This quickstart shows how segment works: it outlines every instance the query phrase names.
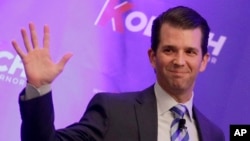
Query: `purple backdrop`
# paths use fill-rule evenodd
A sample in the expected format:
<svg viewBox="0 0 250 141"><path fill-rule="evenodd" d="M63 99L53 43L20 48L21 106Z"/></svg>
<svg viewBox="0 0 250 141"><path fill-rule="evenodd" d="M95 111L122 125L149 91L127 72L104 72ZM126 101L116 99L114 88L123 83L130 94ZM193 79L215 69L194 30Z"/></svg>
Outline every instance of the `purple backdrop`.
<svg viewBox="0 0 250 141"><path fill-rule="evenodd" d="M249 89L250 79L250 55L250 31L249 6L250 2L246 0L238 1L214 0L207 1L193 0L186 1L182 0L177 0L173 1L167 0L132 0L128 1L124 0L97 0L93 1L85 0L56 0L52 1L48 0L39 1L27 0L0 0L0 87L1 91L0 98L0 141L15 141L20 140L20 119L18 101L18 94L25 86L26 81L22 64L19 58L12 47L10 41L15 38L23 46L20 31L21 26L27 28L28 23L32 20L35 23L41 40L43 24L48 24L51 29L51 52L55 61L59 60L62 55L68 51L73 53L74 55L65 68L64 72L59 76L53 84L55 115L55 124L57 128L62 128L80 119L90 99L96 92L103 91L112 91L117 92L124 91L139 90L155 82L155 77L147 57L147 51L150 46L150 29L152 21L157 15L170 7L181 5L189 6L198 11L207 19L212 29L210 34L209 49L211 56L210 62L206 71L199 76L195 91L195 103L203 112L210 119L223 129L228 141L229 139L229 124L250 124L250 117L248 105L250 98Z"/></svg>

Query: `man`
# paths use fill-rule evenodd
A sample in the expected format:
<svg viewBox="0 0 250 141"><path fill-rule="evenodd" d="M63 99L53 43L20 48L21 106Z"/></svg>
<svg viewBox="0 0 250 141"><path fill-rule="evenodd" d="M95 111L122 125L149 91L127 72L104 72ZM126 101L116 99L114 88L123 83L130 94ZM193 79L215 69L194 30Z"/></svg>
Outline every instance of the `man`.
<svg viewBox="0 0 250 141"><path fill-rule="evenodd" d="M201 72L205 70L209 57L207 51L208 37L210 29L205 19L195 11L187 7L179 6L170 9L158 16L153 22L151 39L152 45L148 52L148 56L156 75L156 83L142 91L118 94L106 93L97 94L93 97L80 121L75 123L64 129L55 130L54 125L54 115L52 99L51 97L52 93L50 85L63 69L64 66L73 54L69 53L63 56L60 62L56 64L51 61L49 51L49 30L48 25L44 27L43 49L38 46L38 41L34 25L29 25L32 43L30 44L28 36L24 29L21 30L22 35L27 52L27 54L23 52L15 41L12 42L15 49L23 61L27 78L27 86L21 93L19 102L22 119L21 135L22 141L85 141L89 140L104 141L181 141L225 141L224 136L221 130L212 123L202 114L197 109L193 104L193 91L197 75Z"/></svg>

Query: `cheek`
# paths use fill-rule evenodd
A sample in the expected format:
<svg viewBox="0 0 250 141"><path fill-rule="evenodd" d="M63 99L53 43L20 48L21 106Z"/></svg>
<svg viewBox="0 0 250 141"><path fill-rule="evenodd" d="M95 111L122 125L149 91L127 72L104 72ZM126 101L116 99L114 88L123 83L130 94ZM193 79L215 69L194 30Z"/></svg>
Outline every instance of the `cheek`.
<svg viewBox="0 0 250 141"><path fill-rule="evenodd" d="M168 61L160 60L158 61L157 61L155 70L157 70L155 71L162 75L167 75L168 73L167 69L168 70L170 68L172 68L171 62L170 64Z"/></svg>
<svg viewBox="0 0 250 141"><path fill-rule="evenodd" d="M156 59L155 63L155 67L159 69L164 68L168 63L166 60L162 59Z"/></svg>
<svg viewBox="0 0 250 141"><path fill-rule="evenodd" d="M162 53L161 55L160 53L156 59L159 64L166 65L170 63L172 59L172 57L164 54Z"/></svg>
<svg viewBox="0 0 250 141"><path fill-rule="evenodd" d="M155 55L154 62L154 66L156 70L162 71L167 68L170 67L171 67L173 61L171 60L173 60L172 57L168 56L163 53L158 53L156 57Z"/></svg>

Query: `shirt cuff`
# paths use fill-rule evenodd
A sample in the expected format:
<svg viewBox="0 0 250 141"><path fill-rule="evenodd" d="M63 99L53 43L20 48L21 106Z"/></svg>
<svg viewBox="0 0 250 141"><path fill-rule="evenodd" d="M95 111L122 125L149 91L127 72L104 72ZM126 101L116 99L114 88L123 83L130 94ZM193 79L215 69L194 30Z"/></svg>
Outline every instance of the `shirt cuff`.
<svg viewBox="0 0 250 141"><path fill-rule="evenodd" d="M25 95L22 95L21 98L23 100L30 100L44 95L51 91L51 86L50 84L44 85L38 88L37 88L34 86L28 83L27 84L25 90Z"/></svg>

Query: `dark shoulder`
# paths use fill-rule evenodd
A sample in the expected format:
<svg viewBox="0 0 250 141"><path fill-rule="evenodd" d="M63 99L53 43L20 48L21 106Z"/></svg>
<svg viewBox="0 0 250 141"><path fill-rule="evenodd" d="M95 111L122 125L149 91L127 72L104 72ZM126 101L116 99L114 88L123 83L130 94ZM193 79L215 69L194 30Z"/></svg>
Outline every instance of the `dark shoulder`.
<svg viewBox="0 0 250 141"><path fill-rule="evenodd" d="M214 141L225 141L225 139L223 131L213 122L209 119L195 107L194 108L194 116L196 121L198 125L198 129L201 133L202 134L209 134L211 135L208 135L214 139Z"/></svg>
<svg viewBox="0 0 250 141"><path fill-rule="evenodd" d="M139 94L140 96L141 91L136 91L132 92L127 92L117 93L103 92L95 94L96 95L92 98L95 99L100 99L105 100L109 102L127 102L131 101L129 102L135 101L135 100L138 96Z"/></svg>
<svg viewBox="0 0 250 141"><path fill-rule="evenodd" d="M131 102L136 100L141 101L143 101L154 100L155 96L154 93L154 89L153 85L150 86L142 90L138 91L125 92L115 93L106 92L98 93L92 98L95 99L103 99L103 98L107 100L116 101L125 101L129 102L129 101Z"/></svg>

